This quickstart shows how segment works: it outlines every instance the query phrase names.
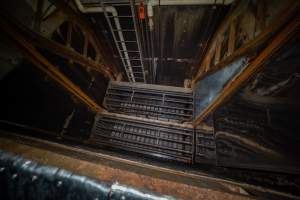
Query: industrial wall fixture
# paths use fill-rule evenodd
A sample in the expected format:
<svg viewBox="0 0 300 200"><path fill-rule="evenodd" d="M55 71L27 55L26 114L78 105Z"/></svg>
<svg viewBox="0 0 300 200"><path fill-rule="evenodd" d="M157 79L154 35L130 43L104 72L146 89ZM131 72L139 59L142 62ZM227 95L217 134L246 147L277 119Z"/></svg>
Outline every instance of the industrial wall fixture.
<svg viewBox="0 0 300 200"><path fill-rule="evenodd" d="M130 7L131 15L125 16L119 16L118 12L116 8L112 6L108 6L102 2L99 6L93 7L84 7L80 0L74 0L79 10L84 13L104 13L105 17L110 29L110 31L113 37L114 43L117 48L119 55L126 72L129 82L146 82L145 73L142 57L142 53L138 34L137 29L135 15L135 8L131 4L125 5ZM134 27L130 29L122 29L119 18L125 18L132 19ZM134 32L135 36L135 41L130 41L125 39L123 32ZM129 43L134 43L138 46L136 50L131 50L127 47ZM137 53L139 57L133 57L129 55L132 53ZM113 26L111 22L112 18L114 22ZM138 65L133 65L133 63L138 63Z"/></svg>
<svg viewBox="0 0 300 200"><path fill-rule="evenodd" d="M128 1L119 1L100 1L99 5L86 6L79 0L74 0L79 10L83 13L103 13L109 26L110 32L113 37L114 44L116 47L126 73L129 82L146 82L146 76L144 64L145 56L144 57L145 51L142 47L139 28L135 13L136 7L135 8L136 3L132 0ZM146 14L148 18L148 23L150 34L150 40L151 44L146 45L151 48L147 50L151 57L147 59L151 61L149 65L149 73L151 73L152 77L155 77L156 72L155 67L154 35L154 20L153 18L154 14L153 7L161 5L161 6L165 6L196 5L215 5L219 4L224 5L232 4L232 0L225 1L205 0L193 0L183 1L171 0L173 1L165 0L160 1L152 0L150 1L140 1L136 2L141 6L138 8L143 8L144 3L147 4L147 9L143 11L145 16ZM131 14L126 16L119 16L117 9L117 7L126 7L130 6ZM120 19L132 20L133 25L130 29L126 28L127 29L121 27ZM136 35L130 39L126 39L125 35L128 35L129 32L132 32ZM133 43L136 44L136 48L132 49L128 46L132 46Z"/></svg>

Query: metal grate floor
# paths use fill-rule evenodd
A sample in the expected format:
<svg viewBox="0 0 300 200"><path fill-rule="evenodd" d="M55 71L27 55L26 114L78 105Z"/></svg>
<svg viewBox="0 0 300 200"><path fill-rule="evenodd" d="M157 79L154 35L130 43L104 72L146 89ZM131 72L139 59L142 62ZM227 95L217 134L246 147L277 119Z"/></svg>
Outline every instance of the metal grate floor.
<svg viewBox="0 0 300 200"><path fill-rule="evenodd" d="M216 145L214 136L214 132L213 130L209 130L199 127L198 126L195 130L196 144L195 142L196 150L195 157L195 161L199 163L212 163L212 164L216 162Z"/></svg>
<svg viewBox="0 0 300 200"><path fill-rule="evenodd" d="M106 115L97 115L92 133L92 141L98 143L116 148L127 150L150 155L157 157L191 163L192 162L193 154L193 128L185 128L150 122L136 120Z"/></svg>
<svg viewBox="0 0 300 200"><path fill-rule="evenodd" d="M175 122L191 121L193 114L193 98L192 93L179 91L169 91L161 89L148 85L147 88L140 87L136 87L136 85L122 84L111 83L108 88L106 94L104 102L107 108L110 112L121 113L142 117L167 121L177 121Z"/></svg>

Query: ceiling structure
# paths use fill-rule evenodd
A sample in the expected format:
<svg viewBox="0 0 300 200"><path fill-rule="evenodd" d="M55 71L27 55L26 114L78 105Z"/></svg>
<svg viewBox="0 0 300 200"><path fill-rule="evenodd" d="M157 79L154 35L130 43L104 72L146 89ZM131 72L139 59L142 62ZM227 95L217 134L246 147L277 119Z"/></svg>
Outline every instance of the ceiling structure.
<svg viewBox="0 0 300 200"><path fill-rule="evenodd" d="M127 164L135 160L138 164L147 162L145 169L167 166L166 172L173 168L175 176L187 178L189 184L204 171L208 176L234 180L234 184L246 189L241 193L250 197L254 194L260 197L290 197L299 196L300 162L297 157L298 145L299 83L299 53L300 2L293 0L265 0L261 1L249 0L238 1L212 0L22 0L0 1L0 65L0 90L3 95L1 99L0 131L10 131L17 135L54 141L66 145L77 145L80 150L103 152L106 158L120 157Z"/></svg>
<svg viewBox="0 0 300 200"><path fill-rule="evenodd" d="M103 65L112 69L114 74L114 79L118 76L118 80L133 82L140 82L183 87L185 82L190 83L195 73L198 69L201 58L207 50L210 39L229 9L231 1L171 1L167 0L161 1L135 1L134 6L128 1L98 1L76 0L71 3L72 9L79 13L74 13L71 15L82 15L84 19L79 21L73 32L73 37L70 41L70 46L80 51L85 48L85 39L90 38L88 44L93 46L95 40L99 45L95 46L97 51L92 50L87 45L85 54L89 57L96 60L96 62L101 61ZM69 20L63 12L73 12L65 8L61 11L54 6L55 1L45 1L42 6L44 16L43 20L35 22L37 25L33 25L21 19L23 18L22 14L14 13L14 18L27 26L31 27L39 32L44 36L64 45L67 41L68 23L75 23ZM20 7L27 10L28 14L33 17L39 1L28 1L24 4L20 4ZM86 27L84 20L88 23L90 27L88 32L94 32L92 37L86 35L84 30ZM3 7L8 13L13 7L13 3L7 2ZM58 7L67 7L62 4ZM100 50L102 55L99 54Z"/></svg>
<svg viewBox="0 0 300 200"><path fill-rule="evenodd" d="M132 17L132 11L127 1L88 1L75 1L77 6L90 20L106 37L113 51L114 57L118 59L118 64L123 72L123 80L128 80L128 75L124 66L133 66L134 76L145 75L145 81L140 78L137 82L143 82L155 84L179 86L183 87L185 79L191 80L194 72L198 69L200 58L207 49L207 45L221 20L229 9L230 2L198 1L185 2L177 1L164 1L152 3L142 2L136 1L136 6L143 9L145 13L145 18L140 18L138 13L134 13L137 15L136 24L136 29L139 34L140 46L136 45L136 38L135 33L130 32L133 28L134 23ZM116 25L124 31L115 33L112 29L116 29ZM141 66L143 63L143 69L139 69L135 66ZM106 11L102 6L110 7ZM141 55L143 62L138 61ZM123 39L125 43L119 44ZM124 51L129 51L128 56ZM114 11L113 15L110 10ZM134 82L131 78L130 82Z"/></svg>

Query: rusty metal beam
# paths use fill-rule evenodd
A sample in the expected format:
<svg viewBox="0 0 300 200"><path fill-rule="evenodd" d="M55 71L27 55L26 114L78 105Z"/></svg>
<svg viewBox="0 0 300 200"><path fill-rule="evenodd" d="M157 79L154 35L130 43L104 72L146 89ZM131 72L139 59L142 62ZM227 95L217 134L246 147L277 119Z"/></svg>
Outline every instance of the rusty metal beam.
<svg viewBox="0 0 300 200"><path fill-rule="evenodd" d="M229 55L233 53L235 49L236 35L236 30L237 20L235 19L233 19L230 25L229 32L228 47L228 53Z"/></svg>
<svg viewBox="0 0 300 200"><path fill-rule="evenodd" d="M28 29L28 28L16 23L9 20L4 17L1 17L3 29L7 26L9 26L17 32L18 32L24 36L30 43L41 48L43 48L54 54L69 60L71 60L83 66L84 67L92 69L102 74L109 79L115 80L114 79L116 78L113 73L111 69L108 68L102 64L96 62L73 50L69 48L68 41L66 45L66 46L50 40ZM69 34L68 35L69 41L70 39L71 35Z"/></svg>
<svg viewBox="0 0 300 200"><path fill-rule="evenodd" d="M106 59L105 61L104 55L106 51L103 47L105 45L98 39L97 35L92 28L91 24L80 14L75 12L71 6L63 0L50 0L56 7L64 12L70 19L74 20L74 22L84 30L84 34L89 38L90 42L90 43L94 48L96 52L98 58L103 64L104 65L109 65L112 71L115 77L116 77L118 73L118 69L117 68L113 62L109 62L109 64L108 63Z"/></svg>
<svg viewBox="0 0 300 200"><path fill-rule="evenodd" d="M31 61L34 65L45 73L49 76L55 81L61 85L69 92L76 97L83 103L87 105L92 111L97 112L101 112L105 110L95 102L87 95L77 86L63 74L42 55L36 49L31 42L26 39L22 34L17 31L12 27L2 18L0 18L0 29L12 39L17 45L20 49L24 56Z"/></svg>
<svg viewBox="0 0 300 200"><path fill-rule="evenodd" d="M198 71L192 81L192 85L196 85L194 84L205 77L205 76L225 67L236 59L242 56L254 51L261 45L268 41L272 35L280 30L286 23L290 18L299 12L300 3L296 1L287 1L285 6L280 13L277 18L273 20L270 24L256 36L244 44L239 48L233 51L235 44L233 44L237 41L232 41L233 35L236 30L233 29L233 27L237 25L235 21L243 14L240 9L240 5L236 5L225 18L214 35L212 40L204 57ZM219 38L225 34L226 30L229 30L231 36L230 40L231 44L228 44L229 50L227 56L214 65L210 66L207 70L205 63L206 58L212 55L218 46ZM243 1L239 1L238 4L245 2ZM230 26L234 24L231 30ZM266 20L264 19L260 19L259 21Z"/></svg>
<svg viewBox="0 0 300 200"><path fill-rule="evenodd" d="M242 73L233 80L227 84L219 95L210 106L207 107L204 112L197 117L194 122L194 126L198 125L212 112L219 106L235 92L243 84L259 71L262 69L264 62L268 59L290 39L300 26L300 16L299 13L296 17L291 20L285 28L281 30L263 51L258 55Z"/></svg>

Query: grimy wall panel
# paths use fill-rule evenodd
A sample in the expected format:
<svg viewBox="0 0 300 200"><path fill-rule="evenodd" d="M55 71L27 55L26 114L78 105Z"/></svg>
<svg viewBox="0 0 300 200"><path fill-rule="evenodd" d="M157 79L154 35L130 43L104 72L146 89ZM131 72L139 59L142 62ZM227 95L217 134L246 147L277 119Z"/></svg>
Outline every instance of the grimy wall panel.
<svg viewBox="0 0 300 200"><path fill-rule="evenodd" d="M229 166L256 169L271 170L285 172L300 173L300 159L299 155L300 147L300 141L299 128L300 120L299 116L300 106L300 71L299 67L300 61L299 54L300 46L299 33L282 50L273 56L270 62L266 63L263 70L253 78L229 100L215 111L215 132L217 151L217 164L223 166Z"/></svg>

